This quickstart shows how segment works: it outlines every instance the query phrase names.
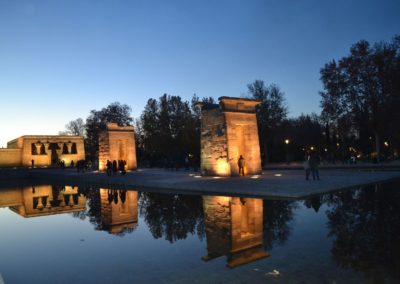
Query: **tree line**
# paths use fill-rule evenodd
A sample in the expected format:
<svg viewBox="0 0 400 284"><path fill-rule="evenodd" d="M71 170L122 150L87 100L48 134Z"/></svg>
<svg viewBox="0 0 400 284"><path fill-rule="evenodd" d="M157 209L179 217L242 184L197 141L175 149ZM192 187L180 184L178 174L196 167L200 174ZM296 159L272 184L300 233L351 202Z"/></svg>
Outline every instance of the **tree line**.
<svg viewBox="0 0 400 284"><path fill-rule="evenodd" d="M257 80L247 85L247 91L244 97L261 101L256 108L262 163L302 160L312 151L316 151L323 159L331 162L346 161L352 156L365 157L379 162L383 157L396 157L400 141L399 123L400 119L400 42L400 36L396 36L390 43L380 42L372 45L365 41L359 41L350 48L350 54L338 60L329 61L320 71L323 89L320 93L322 113L302 114L297 117L288 117L289 109L283 92L277 84L267 84L262 80ZM164 166L173 167L184 162L185 157L190 157L192 164L198 165L200 161L200 111L195 106L196 102L201 101L206 104L217 104L216 98L208 97L200 98L194 94L189 102L176 95L163 94L159 99L150 98L139 118L133 120L130 106L115 102L100 110L92 110L85 121L80 118L68 123L63 134L81 135L85 136L85 147L87 159L95 161L98 157L98 133L106 128L106 123L113 122L122 125L135 125L138 164L142 166Z"/></svg>
<svg viewBox="0 0 400 284"><path fill-rule="evenodd" d="M322 121L327 125L329 136L338 140L337 145L357 149L364 154L371 153L373 158L378 162L384 155L397 154L400 138L399 126L400 118L400 36L395 36L391 42L379 42L372 45L364 40L358 42L350 48L350 54L339 59L330 61L322 68L320 72L324 90L320 92L322 109L321 116Z"/></svg>

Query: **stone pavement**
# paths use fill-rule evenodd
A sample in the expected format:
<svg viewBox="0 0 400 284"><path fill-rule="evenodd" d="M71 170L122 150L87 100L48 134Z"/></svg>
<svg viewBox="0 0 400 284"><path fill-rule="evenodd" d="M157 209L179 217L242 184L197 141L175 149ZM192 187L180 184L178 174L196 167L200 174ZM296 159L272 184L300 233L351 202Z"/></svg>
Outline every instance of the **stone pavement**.
<svg viewBox="0 0 400 284"><path fill-rule="evenodd" d="M320 171L321 181L305 180L304 170L264 170L262 175L254 176L222 178L210 177L202 177L195 173L183 170L177 172L158 169L141 169L133 172L129 172L124 176L119 175L108 177L105 173L95 172L79 173L71 169L35 169L30 171L30 177L37 182L55 182L76 185L99 186L105 188L119 188L174 193L209 195L247 196L278 199L297 199L322 193L330 192L400 178L400 170L389 170L353 169L327 169Z"/></svg>

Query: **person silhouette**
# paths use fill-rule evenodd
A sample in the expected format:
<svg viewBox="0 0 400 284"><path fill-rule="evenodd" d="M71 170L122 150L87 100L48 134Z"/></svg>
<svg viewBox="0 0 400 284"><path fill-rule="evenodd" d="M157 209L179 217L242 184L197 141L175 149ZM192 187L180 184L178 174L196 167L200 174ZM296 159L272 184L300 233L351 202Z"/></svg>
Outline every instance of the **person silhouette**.
<svg viewBox="0 0 400 284"><path fill-rule="evenodd" d="M244 175L244 173L245 161L242 155L241 154L238 160L239 174L240 175L241 173L243 177Z"/></svg>

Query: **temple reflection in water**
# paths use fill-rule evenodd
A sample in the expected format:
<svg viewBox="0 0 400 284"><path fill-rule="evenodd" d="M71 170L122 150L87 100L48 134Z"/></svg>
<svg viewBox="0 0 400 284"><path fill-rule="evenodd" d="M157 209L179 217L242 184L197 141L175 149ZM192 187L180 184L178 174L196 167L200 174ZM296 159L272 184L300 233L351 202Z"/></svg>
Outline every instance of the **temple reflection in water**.
<svg viewBox="0 0 400 284"><path fill-rule="evenodd" d="M102 229L106 230L112 234L117 234L122 232L127 229L135 229L138 225L138 191L117 190L105 189L100 189L101 207L101 215Z"/></svg>
<svg viewBox="0 0 400 284"><path fill-rule="evenodd" d="M264 250L263 243L263 199L218 196L203 196L203 203L206 230L208 254L201 259L208 261L223 255L227 256L227 266L233 268L268 256L268 253Z"/></svg>
<svg viewBox="0 0 400 284"><path fill-rule="evenodd" d="M79 190L78 187L66 186L42 185L36 186L13 188L0 190L0 207L8 207L14 212L24 217L46 216L56 214L80 212L91 218L96 226L96 230L102 230L113 234L122 235L126 232L132 232L138 225L138 192L129 190L101 189L88 188ZM202 201L205 231L207 240L207 255L202 258L205 262L224 255L227 257L227 266L233 268L265 257L269 254L264 250L263 235L263 199L217 196L203 196ZM181 212L186 216L190 212ZM88 210L86 208L87 201L89 201ZM186 201L182 198L181 202Z"/></svg>
<svg viewBox="0 0 400 284"><path fill-rule="evenodd" d="M56 214L76 212L85 210L86 204L86 198L78 193L78 187L66 186L38 185L40 186L18 187L20 188L2 189L0 192L0 207L9 207L11 210L24 217L31 217L51 215Z"/></svg>

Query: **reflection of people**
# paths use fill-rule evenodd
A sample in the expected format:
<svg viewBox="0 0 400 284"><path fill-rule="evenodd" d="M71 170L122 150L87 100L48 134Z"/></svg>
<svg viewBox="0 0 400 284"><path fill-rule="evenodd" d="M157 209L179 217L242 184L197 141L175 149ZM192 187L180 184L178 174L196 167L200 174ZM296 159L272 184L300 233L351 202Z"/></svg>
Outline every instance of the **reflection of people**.
<svg viewBox="0 0 400 284"><path fill-rule="evenodd" d="M238 159L239 175L242 173L242 176L244 176L244 171L245 161L242 155L241 154L239 159Z"/></svg>
<svg viewBox="0 0 400 284"><path fill-rule="evenodd" d="M108 193L108 199L107 197L108 201L108 204L111 204L113 200L113 194L112 190L109 189L107 193Z"/></svg>
<svg viewBox="0 0 400 284"><path fill-rule="evenodd" d="M117 161L115 160L113 160L112 165L112 169L113 175L117 175L116 174L118 170L117 165Z"/></svg>
<svg viewBox="0 0 400 284"><path fill-rule="evenodd" d="M112 172L112 165L111 161L107 160L106 166L107 170L107 175L110 176L111 176Z"/></svg>
<svg viewBox="0 0 400 284"><path fill-rule="evenodd" d="M122 203L125 203L126 199L126 190L120 190L119 193L120 199Z"/></svg>

